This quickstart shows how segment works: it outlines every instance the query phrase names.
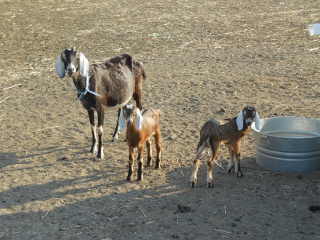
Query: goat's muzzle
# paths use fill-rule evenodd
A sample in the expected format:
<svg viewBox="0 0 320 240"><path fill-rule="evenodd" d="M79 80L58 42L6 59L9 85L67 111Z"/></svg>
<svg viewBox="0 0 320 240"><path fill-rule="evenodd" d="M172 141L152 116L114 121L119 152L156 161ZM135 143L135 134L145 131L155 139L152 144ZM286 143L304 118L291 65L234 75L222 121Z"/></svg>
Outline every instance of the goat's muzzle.
<svg viewBox="0 0 320 240"><path fill-rule="evenodd" d="M67 74L71 77L76 71L75 66L74 68L73 64L69 64L66 70Z"/></svg>
<svg viewBox="0 0 320 240"><path fill-rule="evenodd" d="M130 125L132 125L133 121L133 119L132 118L128 118L127 120L127 124Z"/></svg>
<svg viewBox="0 0 320 240"><path fill-rule="evenodd" d="M250 117L250 119L247 119L246 122L247 125L250 126L251 126L253 121Z"/></svg>

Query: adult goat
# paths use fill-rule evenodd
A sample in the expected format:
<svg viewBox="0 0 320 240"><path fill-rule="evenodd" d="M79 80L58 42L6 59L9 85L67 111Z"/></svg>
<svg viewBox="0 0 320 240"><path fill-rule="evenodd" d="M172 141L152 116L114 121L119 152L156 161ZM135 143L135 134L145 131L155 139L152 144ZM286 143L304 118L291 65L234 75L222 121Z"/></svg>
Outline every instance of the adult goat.
<svg viewBox="0 0 320 240"><path fill-rule="evenodd" d="M141 97L142 93L142 78L146 78L142 62L138 61L128 54L118 55L102 63L89 65L89 62L83 53L78 51L74 48L64 50L57 59L55 66L56 71L60 78L64 78L67 73L72 79L78 93L78 98L81 102L84 108L87 110L91 126L92 138L92 146L90 150L91 154L97 152L97 158L104 158L102 138L104 117L105 110L118 109L118 118L120 113L120 108L128 103L132 96L136 102L138 108L142 109ZM98 120L98 128L96 133L94 110L97 112ZM117 138L118 130L118 120L113 137L113 140ZM97 132L98 134L98 143L97 140Z"/></svg>

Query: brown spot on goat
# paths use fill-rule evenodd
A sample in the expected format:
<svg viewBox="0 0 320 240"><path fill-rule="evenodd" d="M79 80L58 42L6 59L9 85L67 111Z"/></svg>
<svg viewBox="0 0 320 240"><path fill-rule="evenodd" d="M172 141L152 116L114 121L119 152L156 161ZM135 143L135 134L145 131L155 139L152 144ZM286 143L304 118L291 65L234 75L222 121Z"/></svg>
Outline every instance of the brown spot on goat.
<svg viewBox="0 0 320 240"><path fill-rule="evenodd" d="M199 168L201 155L205 148L209 147L211 151L211 155L209 160L207 163L207 185L209 188L213 187L213 178L212 173L214 165L214 162L217 157L221 141L227 145L229 156L228 172L235 172L237 177L242 177L243 175L240 166L240 142L242 138L246 135L249 128L254 121L258 130L260 121L258 113L253 107L246 107L239 112L238 116L230 120L226 123L221 125L220 122L214 119L208 120L202 127L200 131L200 140L197 147L197 153L196 157L193 162L193 166L191 179L192 187L195 187L197 180L197 173Z"/></svg>
<svg viewBox="0 0 320 240"><path fill-rule="evenodd" d="M127 122L126 138L129 149L129 168L127 178L128 182L132 180L134 163L134 149L138 147L138 159L137 157L138 165L138 174L137 179L138 181L143 179L143 157L144 143L146 143L147 149L148 158L147 162L147 166L150 167L152 162L151 137L153 136L155 140L155 144L157 153L155 167L156 169L160 168L161 162L161 152L162 148L161 143L161 133L159 123L161 112L158 110L149 109L145 109L141 114L139 109L135 106L131 105L125 105L122 109L119 119L119 125L121 130L125 128L125 122Z"/></svg>

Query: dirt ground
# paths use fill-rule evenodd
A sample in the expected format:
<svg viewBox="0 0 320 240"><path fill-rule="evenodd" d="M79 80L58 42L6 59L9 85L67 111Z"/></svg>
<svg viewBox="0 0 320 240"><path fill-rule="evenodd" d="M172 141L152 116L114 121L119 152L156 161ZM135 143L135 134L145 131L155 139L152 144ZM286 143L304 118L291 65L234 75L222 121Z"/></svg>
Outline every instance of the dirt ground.
<svg viewBox="0 0 320 240"><path fill-rule="evenodd" d="M320 204L320 171L308 173L279 173L267 171L256 164L252 130L242 141L241 158L243 179L226 172L228 155L225 145L221 148L218 159L224 168L214 167L215 186L211 189L206 188L206 158L205 154L198 174L199 186L193 190L190 184L191 168L202 124L210 118L223 119L236 116L240 109L248 105L256 107L261 118L276 116L301 116L320 119L319 105L320 89L320 36L309 36L307 25L319 21L319 1L306 0L261 1L247 0L204 0L200 1L182 0L157 1L87 0L0 0L0 132L0 239L202 239L320 239L320 212L317 208ZM64 49L73 46L83 52L91 63L101 61L120 53L129 53L144 62L147 78L143 83L143 107L160 108L164 115L161 121L163 152L162 169L146 168L144 181L126 182L128 150L123 132L114 144L111 139L116 120L116 110L107 112L104 127L104 159L98 160L89 152L91 141L90 125L87 114L76 97L76 92L70 77L60 79L54 69L54 63Z"/></svg>

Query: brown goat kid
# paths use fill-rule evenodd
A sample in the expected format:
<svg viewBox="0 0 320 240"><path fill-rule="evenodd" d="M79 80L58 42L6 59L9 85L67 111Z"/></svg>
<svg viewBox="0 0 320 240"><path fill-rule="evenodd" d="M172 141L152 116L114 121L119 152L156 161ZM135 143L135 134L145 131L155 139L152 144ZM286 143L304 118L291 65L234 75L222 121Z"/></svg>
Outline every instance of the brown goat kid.
<svg viewBox="0 0 320 240"><path fill-rule="evenodd" d="M214 161L217 157L221 141L227 145L229 154L228 172L235 172L237 177L243 177L242 172L240 166L240 144L241 138L245 136L251 124L255 121L255 125L258 130L260 127L260 121L258 113L253 107L246 107L242 110L241 110L237 117L231 119L226 123L221 125L219 121L212 119L207 121L202 127L200 131L200 139L199 143L197 147L197 155L193 163L193 166L191 179L192 187L195 187L197 180L197 173L199 168L201 155L205 148L208 147L211 149L211 154L210 159L207 163L207 185L210 189L214 186L212 173L214 165Z"/></svg>
<svg viewBox="0 0 320 240"><path fill-rule="evenodd" d="M102 139L104 116L106 110L118 109L127 104L132 97L134 98L138 107L142 109L141 99L142 91L142 78L145 78L145 73L143 67L143 63L135 59L130 54L124 54L116 56L102 63L89 65L89 62L82 52L76 51L75 47L64 50L57 59L55 66L56 71L60 78L64 78L66 73L71 77L78 92L78 98L88 113L89 119L91 125L92 139L92 146L90 152L93 153L97 152L97 158L104 158ZM97 111L98 121L98 128L96 133L95 119L94 112ZM118 132L118 122L113 136L113 140L117 138ZM118 118L121 112L118 111Z"/></svg>
<svg viewBox="0 0 320 240"><path fill-rule="evenodd" d="M127 178L128 182L132 180L133 173L134 159L134 149L138 147L138 159L137 157L138 165L138 174L137 179L138 181L143 179L143 157L144 143L146 143L148 154L147 166L150 167L152 162L151 136L154 136L157 154L155 166L156 169L160 168L161 160L161 152L162 148L161 143L161 133L159 123L161 112L158 110L149 109L145 109L141 114L139 109L135 106L131 105L127 105L122 108L120 115L119 120L120 131L125 128L125 122L127 122L126 138L129 149L129 168Z"/></svg>

